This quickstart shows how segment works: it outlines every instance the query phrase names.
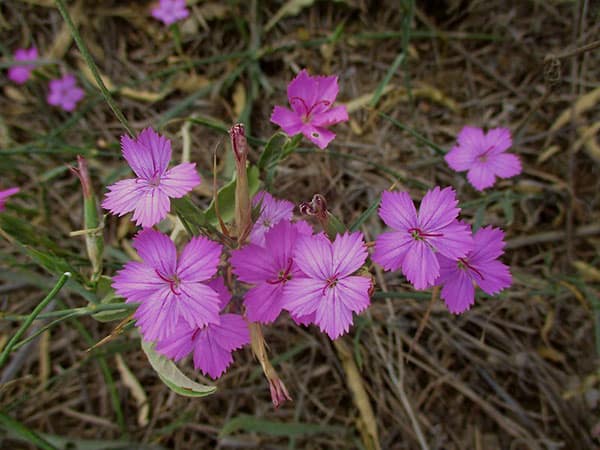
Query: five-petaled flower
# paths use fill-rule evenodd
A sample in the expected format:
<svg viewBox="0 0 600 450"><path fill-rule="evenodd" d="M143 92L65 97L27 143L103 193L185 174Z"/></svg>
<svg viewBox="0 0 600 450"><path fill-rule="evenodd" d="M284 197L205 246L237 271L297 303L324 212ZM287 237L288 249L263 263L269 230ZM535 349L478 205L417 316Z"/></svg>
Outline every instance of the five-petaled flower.
<svg viewBox="0 0 600 450"><path fill-rule="evenodd" d="M170 25L176 22L184 19L189 16L189 10L187 9L185 0L160 0L158 5L152 9L151 13L153 17L161 21L166 25Z"/></svg>
<svg viewBox="0 0 600 450"><path fill-rule="evenodd" d="M457 260L451 260L439 254L440 275L435 284L443 286L440 295L445 302L450 312L459 314L469 309L474 303L475 284L488 294L493 295L510 286L513 281L508 267L497 259L502 255L504 247L504 232L500 229L489 226L480 229L473 235L474 241L473 250Z"/></svg>
<svg viewBox="0 0 600 450"><path fill-rule="evenodd" d="M14 195L20 191L21 190L17 187L13 187L5 190L0 191L0 212L5 210L5 205L7 200L10 196Z"/></svg>
<svg viewBox="0 0 600 450"><path fill-rule="evenodd" d="M77 85L77 81L74 75L68 74L61 78L52 80L49 83L49 92L47 98L48 104L61 107L64 110L70 112L74 110L76 106L76 104L84 98L85 92Z"/></svg>
<svg viewBox="0 0 600 450"><path fill-rule="evenodd" d="M129 261L113 278L113 286L117 294L125 298L128 303L141 303L133 316L147 341L161 340L174 334L178 326L179 319L183 319L191 328L202 328L210 323L219 323L219 312L221 308L221 300L217 291L209 285L211 278L216 274L221 254L222 246L204 237L195 237L184 247L179 257L174 244L168 236L152 229L144 229L134 238L133 245L142 261Z"/></svg>
<svg viewBox="0 0 600 450"><path fill-rule="evenodd" d="M260 207L260 214L255 222L250 234L250 241L254 244L265 246L265 233L275 225L283 220L291 220L293 212L294 206L292 202L285 200L281 200L274 197L269 193L265 191L260 191L254 197L252 203L254 207Z"/></svg>
<svg viewBox="0 0 600 450"><path fill-rule="evenodd" d="M240 281L253 285L246 293L244 297L247 318L253 322L271 323L279 316L287 297L287 286L290 281L302 274L294 260L293 255L298 239L312 234L312 228L305 222L301 221L293 223L284 219L271 228L265 235L265 242L264 246L251 243L244 247L232 252L231 260L232 270Z"/></svg>
<svg viewBox="0 0 600 450"><path fill-rule="evenodd" d="M468 126L464 126L457 138L458 143L445 157L446 162L456 171L468 171L467 176L468 180L477 190L481 191L493 185L497 176L501 178L509 178L520 174L522 170L521 163L517 156L506 152L512 145L512 140L510 130L506 128L498 128L490 129L485 135L482 129Z"/></svg>
<svg viewBox="0 0 600 450"><path fill-rule="evenodd" d="M288 86L287 92L291 110L280 106L275 106L271 116L271 122L281 126L285 133L291 136L301 133L320 148L324 149L335 138L335 133L329 131L327 127L348 120L347 108L343 105L332 107L339 90L337 76L318 76L312 77L303 69Z"/></svg>
<svg viewBox="0 0 600 450"><path fill-rule="evenodd" d="M8 74L8 78L16 84L24 84L30 77L31 73L35 68L35 64L26 64L24 65L15 65L9 68ZM38 58L38 52L35 46L28 49L17 49L14 54L14 61L36 61Z"/></svg>
<svg viewBox="0 0 600 450"><path fill-rule="evenodd" d="M121 141L123 155L138 178L122 180L108 187L109 191L102 204L104 208L120 216L133 211L133 220L143 227L151 227L166 217L170 209L170 198L179 198L185 195L200 183L200 178L195 168L195 163L182 163L170 169L168 167L171 157L171 142L148 127L140 133L137 139L133 139L128 136L122 136Z"/></svg>
<svg viewBox="0 0 600 450"><path fill-rule="evenodd" d="M367 251L362 233L355 232L338 235L333 243L323 234L299 238L294 255L294 260L303 275L288 280L284 308L300 318L315 313L314 323L333 340L348 331L353 321L353 313L360 313L370 305L371 278L354 275L366 261Z"/></svg>
<svg viewBox="0 0 600 450"><path fill-rule="evenodd" d="M454 260L464 256L471 250L473 243L470 228L456 220L459 212L454 190L449 187L442 189L436 187L426 193L421 203L418 214L408 193L385 191L382 196L379 214L383 221L396 231L382 233L376 240L375 249L372 259L387 270L397 270L401 268L403 273L416 289L425 289L431 286L439 275L439 265L436 252Z"/></svg>

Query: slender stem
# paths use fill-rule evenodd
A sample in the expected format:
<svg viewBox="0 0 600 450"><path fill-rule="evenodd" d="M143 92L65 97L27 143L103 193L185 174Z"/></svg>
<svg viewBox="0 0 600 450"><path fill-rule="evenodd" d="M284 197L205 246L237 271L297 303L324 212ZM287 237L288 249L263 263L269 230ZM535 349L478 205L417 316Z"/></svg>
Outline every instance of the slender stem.
<svg viewBox="0 0 600 450"><path fill-rule="evenodd" d="M96 82L104 98L115 115L129 134L133 137L136 135L123 114L112 98L111 94L105 85L101 78L96 65L92 57L84 43L76 27L75 26L63 0L54 0L57 6L66 23L69 28L74 39L86 63L89 67Z"/></svg>
<svg viewBox="0 0 600 450"><path fill-rule="evenodd" d="M58 293L70 277L71 273L66 271L59 279L54 287L42 301L35 308L8 343L0 356L0 368L4 365L14 347L35 319L48 304Z"/></svg>

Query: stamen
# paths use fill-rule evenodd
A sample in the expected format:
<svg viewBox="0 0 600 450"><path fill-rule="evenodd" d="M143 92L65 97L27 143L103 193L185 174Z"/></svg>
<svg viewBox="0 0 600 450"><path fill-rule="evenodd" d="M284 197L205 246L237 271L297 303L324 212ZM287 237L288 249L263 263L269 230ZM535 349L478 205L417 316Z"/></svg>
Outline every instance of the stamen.
<svg viewBox="0 0 600 450"><path fill-rule="evenodd" d="M478 270L468 263L468 261L464 258L459 258L458 261L462 263L464 266L478 274L481 279L483 280L484 278L482 274Z"/></svg>
<svg viewBox="0 0 600 450"><path fill-rule="evenodd" d="M426 233L421 230L421 229L414 227L416 228L411 228L407 231L411 234L416 234L415 238L419 238L436 237L441 237L445 236L441 233Z"/></svg>
<svg viewBox="0 0 600 450"><path fill-rule="evenodd" d="M176 292L176 287L178 287L179 281L176 275L173 275L173 278L169 278L160 273L157 269L155 269L155 273L164 281L168 283L169 283L169 287L172 293L177 296L181 295L181 292Z"/></svg>
<svg viewBox="0 0 600 450"><path fill-rule="evenodd" d="M326 280L327 284L326 285L323 289L322 291L322 295L325 295L325 292L327 288L331 288L335 286L336 285L338 281L339 273L335 273L334 275L330 277Z"/></svg>
<svg viewBox="0 0 600 450"><path fill-rule="evenodd" d="M276 284L283 283L287 282L292 268L293 260L292 258L288 258L288 264L285 270L281 271L280 272L278 278L276 279L267 280L266 283L274 285Z"/></svg>

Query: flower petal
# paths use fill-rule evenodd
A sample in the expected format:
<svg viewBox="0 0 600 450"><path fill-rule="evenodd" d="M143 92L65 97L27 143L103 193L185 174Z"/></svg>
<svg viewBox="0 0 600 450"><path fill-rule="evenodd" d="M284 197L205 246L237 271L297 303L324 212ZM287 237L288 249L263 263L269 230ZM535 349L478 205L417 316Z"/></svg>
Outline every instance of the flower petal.
<svg viewBox="0 0 600 450"><path fill-rule="evenodd" d="M469 255L469 261L475 264L477 264L496 259L503 254L505 245L504 238L504 232L500 229L489 226L480 229L473 235L474 241L474 246L473 250Z"/></svg>
<svg viewBox="0 0 600 450"><path fill-rule="evenodd" d="M128 303L140 303L145 301L163 289L167 283L158 276L155 269L144 263L135 261L130 261L125 264L123 268L114 275L112 279L112 287L118 295L125 298Z"/></svg>
<svg viewBox="0 0 600 450"><path fill-rule="evenodd" d="M170 201L167 195L156 188L147 188L143 194L144 195L139 196L132 219L136 222L137 225L144 227L152 227L166 217L170 209Z"/></svg>
<svg viewBox="0 0 600 450"><path fill-rule="evenodd" d="M411 245L409 250L405 256L402 265L402 270L407 279L411 282L416 289L420 290L425 289L433 285L439 274L439 263L434 252L425 241L415 240Z"/></svg>
<svg viewBox="0 0 600 450"><path fill-rule="evenodd" d="M509 178L517 175L522 172L521 160L516 155L509 153L501 153L503 154L490 155L487 162L489 169L496 175L502 178Z"/></svg>
<svg viewBox="0 0 600 450"><path fill-rule="evenodd" d="M512 146L512 139L510 129L506 128L495 128L490 130L485 134L484 142L482 147L484 151L492 148L488 154L491 155L496 155L504 152Z"/></svg>
<svg viewBox="0 0 600 450"><path fill-rule="evenodd" d="M169 277L175 274L177 265L177 252L174 242L166 235L158 231L151 229L145 229L138 233L133 240L133 246L144 263L153 268L160 271L164 277Z"/></svg>
<svg viewBox="0 0 600 450"><path fill-rule="evenodd" d="M402 265L406 254L409 251L414 240L406 231L399 232L388 232L380 234L376 240L374 251L372 255L372 260L383 267L386 270L390 270L394 271L399 269Z"/></svg>
<svg viewBox="0 0 600 450"><path fill-rule="evenodd" d="M352 274L358 270L365 262L368 255L362 232L355 232L353 233L346 233L342 235L338 235L332 245L333 272L340 277L344 277Z"/></svg>
<svg viewBox="0 0 600 450"><path fill-rule="evenodd" d="M175 310L172 314L177 315L187 321L190 326L201 328L210 323L219 323L220 301L218 294L211 288L203 283L181 282L179 289L180 295L176 295L174 306Z"/></svg>
<svg viewBox="0 0 600 450"><path fill-rule="evenodd" d="M216 379L220 377L233 361L232 352L224 349L218 344L218 338L208 333L202 333L198 336L193 355L194 367L199 370L204 374Z"/></svg>
<svg viewBox="0 0 600 450"><path fill-rule="evenodd" d="M293 278L285 284L282 302L285 309L296 316L303 316L311 314L315 312L324 296L323 291L326 284L310 278Z"/></svg>
<svg viewBox="0 0 600 450"><path fill-rule="evenodd" d="M475 160L476 154L473 150L473 148L468 146L455 146L446 154L444 158L447 163L453 170L458 171L464 171L469 169Z"/></svg>
<svg viewBox="0 0 600 450"><path fill-rule="evenodd" d="M495 182L495 175L489 163L489 158L486 162L482 162L478 161L474 163L468 172L467 177L469 181L477 190L482 191L487 188L491 187Z"/></svg>
<svg viewBox="0 0 600 450"><path fill-rule="evenodd" d="M450 312L454 314L459 314L464 312L470 308L474 303L474 286L472 281L464 270L457 270L454 277L448 280L443 286L440 293L440 297L444 300Z"/></svg>
<svg viewBox="0 0 600 450"><path fill-rule="evenodd" d="M238 278L242 282L253 284L258 284L277 277L278 268L270 256L268 249L254 244L249 244L244 247L232 251L230 261L232 267L232 271Z"/></svg>
<svg viewBox="0 0 600 450"><path fill-rule="evenodd" d="M247 291L244 297L244 304L246 307L246 317L252 322L259 322L267 324L275 321L281 312L283 307L283 291L284 285L280 283L275 284L263 283L254 287Z"/></svg>
<svg viewBox="0 0 600 450"><path fill-rule="evenodd" d="M215 338L221 348L231 351L238 349L250 343L250 334L248 324L241 315L235 314L222 314L220 317L220 322L217 324L209 324L206 332Z"/></svg>
<svg viewBox="0 0 600 450"><path fill-rule="evenodd" d="M397 230L407 230L417 226L417 213L413 202L410 196L407 192L396 192L384 191L382 195L381 202L379 209L379 216L388 226Z"/></svg>
<svg viewBox="0 0 600 450"><path fill-rule="evenodd" d="M293 136L301 132L304 124L301 116L297 113L286 108L279 106L275 106L271 115L270 121L280 126L287 135Z"/></svg>
<svg viewBox="0 0 600 450"><path fill-rule="evenodd" d="M449 187L441 189L437 186L426 193L422 200L419 208L418 219L419 228L426 232L433 232L441 230L453 222L457 216L461 209L457 207L458 201L456 198L456 194L453 188Z"/></svg>
<svg viewBox="0 0 600 450"><path fill-rule="evenodd" d="M179 258L177 265L177 272L178 276L182 281L191 282L197 282L209 280L216 274L222 251L221 245L205 237L200 236L191 239L189 243L184 248Z"/></svg>
<svg viewBox="0 0 600 450"><path fill-rule="evenodd" d="M478 285L483 291L490 295L494 295L502 290L512 285L512 277L509 268L499 260L493 260L477 263L475 264L471 262L471 265L481 274L481 278L478 279Z"/></svg>
<svg viewBox="0 0 600 450"><path fill-rule="evenodd" d="M325 280L335 274L333 270L332 244L323 233L312 236L303 236L298 240L294 254L294 260L300 270L310 277L316 279Z"/></svg>
<svg viewBox="0 0 600 450"><path fill-rule="evenodd" d="M138 177L148 179L161 175L166 171L171 158L171 144L170 140L158 134L151 128L145 128L138 136L135 140L125 135L122 136L121 141L122 152L124 157L127 161Z"/></svg>
<svg viewBox="0 0 600 450"><path fill-rule="evenodd" d="M134 210L140 199L145 194L145 185L138 183L136 179L124 179L108 187L109 192L105 196L105 198L102 203L102 207L108 210L113 214L120 216L122 216Z"/></svg>
<svg viewBox="0 0 600 450"><path fill-rule="evenodd" d="M317 100L318 88L317 80L309 75L307 71L304 69L288 84L287 93L289 102L292 108L300 117L309 113L310 108L312 107Z"/></svg>
<svg viewBox="0 0 600 450"><path fill-rule="evenodd" d="M200 177L197 172L195 163L182 163L166 171L164 175L160 177L160 189L167 195L172 198L181 198L189 192L195 187L199 185L201 181Z"/></svg>
<svg viewBox="0 0 600 450"><path fill-rule="evenodd" d="M328 145L335 137L335 133L330 131L325 128L312 126L310 123L304 125L302 129L303 135L321 149L325 149Z"/></svg>
<svg viewBox="0 0 600 450"><path fill-rule="evenodd" d="M341 122L345 122L349 120L347 109L345 105L339 105L323 112L316 114L311 115L311 124L316 127L327 127Z"/></svg>
<svg viewBox="0 0 600 450"><path fill-rule="evenodd" d="M465 126L459 133L457 138L458 144L462 147L468 148L471 152L476 153L481 149L485 150L485 136L482 129L480 128L469 126Z"/></svg>
<svg viewBox="0 0 600 450"><path fill-rule="evenodd" d="M449 258L455 260L468 254L473 249L473 239L470 225L464 222L460 222L455 220L455 221L443 229L443 236L428 237L426 240L434 247L436 251Z"/></svg>

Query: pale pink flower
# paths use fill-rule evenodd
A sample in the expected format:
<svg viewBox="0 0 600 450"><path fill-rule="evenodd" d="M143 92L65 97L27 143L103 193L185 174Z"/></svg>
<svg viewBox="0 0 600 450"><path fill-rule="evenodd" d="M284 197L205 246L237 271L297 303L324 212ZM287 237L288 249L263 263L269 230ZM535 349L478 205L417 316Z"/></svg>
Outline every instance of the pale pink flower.
<svg viewBox="0 0 600 450"><path fill-rule="evenodd" d="M320 148L324 149L335 138L335 134L326 128L341 122L348 121L347 108L343 105L332 107L339 90L337 76L310 76L304 69L288 85L287 92L291 110L280 106L275 106L271 116L271 121L281 127L285 133L291 136L301 133Z"/></svg>
<svg viewBox="0 0 600 450"><path fill-rule="evenodd" d="M120 216L133 211L133 220L143 227L151 227L166 217L170 209L170 198L179 198L185 195L201 182L200 178L195 168L195 163L182 163L170 169L168 167L171 157L171 141L148 128L140 133L137 139L133 139L128 136L122 136L121 140L122 154L138 177L131 179L122 180L108 187L109 191L102 204L104 208Z"/></svg>
<svg viewBox="0 0 600 450"><path fill-rule="evenodd" d="M76 104L84 98L85 93L81 88L77 86L77 81L74 75L68 74L62 78L49 81L49 92L47 98L47 102L51 105L60 107L64 110L70 112L76 108Z"/></svg>
<svg viewBox="0 0 600 450"><path fill-rule="evenodd" d="M508 267L497 259L502 255L505 244L503 240L504 232L500 229L489 226L479 229L474 235L474 248L466 255L456 260L451 260L438 254L440 266L440 275L435 284L443 286L440 295L445 302L450 312L459 314L469 309L474 304L475 284L488 294L493 295L510 286L513 281Z"/></svg>
<svg viewBox="0 0 600 450"><path fill-rule="evenodd" d="M384 191L379 211L380 218L395 231L383 233L377 237L372 259L386 270L397 270L401 268L403 273L416 289L425 289L431 286L439 275L439 264L435 254L439 253L453 260L463 257L471 250L473 243L470 228L456 220L460 211L454 190L449 187L442 189L436 187L426 193L421 203L418 214L408 193Z"/></svg>
<svg viewBox="0 0 600 450"><path fill-rule="evenodd" d="M282 220L291 220L294 207L292 202L285 200L281 200L274 197L269 193L265 191L259 191L254 197L252 202L254 207L260 206L260 213L250 233L250 242L261 246L265 246L265 233Z"/></svg>
<svg viewBox="0 0 600 450"><path fill-rule="evenodd" d="M497 176L501 178L509 178L520 174L522 170L521 163L517 156L506 152L512 145L512 140L510 130L506 128L498 128L490 129L485 135L482 129L469 126L465 126L458 135L458 143L444 158L452 169L459 171L468 171L467 176L468 180L477 190L481 191L493 185Z"/></svg>
<svg viewBox="0 0 600 450"><path fill-rule="evenodd" d="M184 19L189 16L189 10L187 9L185 0L160 0L158 6L154 7L151 12L153 17L161 21L166 25L170 25L176 22Z"/></svg>
<svg viewBox="0 0 600 450"><path fill-rule="evenodd" d="M294 255L294 260L304 276L296 276L287 282L287 290L283 306L295 316L302 317L315 313L314 323L333 340L348 331L353 321L353 313L360 313L370 305L371 278L354 275L366 261L367 251L362 233L356 232L337 236L333 243L323 234L299 238Z"/></svg>
<svg viewBox="0 0 600 450"><path fill-rule="evenodd" d="M15 65L9 68L8 73L8 78L16 84L24 84L30 77L32 72L35 68L35 64L26 64L24 65ZM34 47L27 49L17 49L14 54L14 61L36 61L38 58L38 50Z"/></svg>

